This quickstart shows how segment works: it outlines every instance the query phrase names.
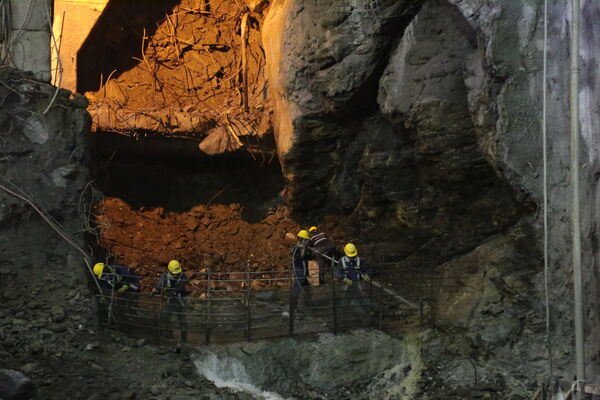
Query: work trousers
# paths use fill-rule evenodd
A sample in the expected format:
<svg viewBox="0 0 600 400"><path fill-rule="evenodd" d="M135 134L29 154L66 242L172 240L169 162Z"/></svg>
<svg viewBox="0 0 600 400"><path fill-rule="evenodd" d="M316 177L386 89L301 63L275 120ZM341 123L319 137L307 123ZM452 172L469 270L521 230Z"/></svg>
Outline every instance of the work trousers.
<svg viewBox="0 0 600 400"><path fill-rule="evenodd" d="M341 302L343 308L343 312L352 312L355 304L362 312L370 315L373 310L370 304L368 284L363 281L353 281L353 285L344 285L344 287Z"/></svg>
<svg viewBox="0 0 600 400"><path fill-rule="evenodd" d="M312 296L311 287L307 279L299 279L294 281L291 288L289 304L290 310L289 309L290 314L294 312L297 308L299 300L300 295L302 294L304 305L307 309L308 308L312 307Z"/></svg>
<svg viewBox="0 0 600 400"><path fill-rule="evenodd" d="M114 292L114 298L112 290L103 290L103 295L100 299L99 304L99 315L101 321L106 322L108 319L109 310L111 310L111 323L117 323L121 328L131 323L130 321L137 313L137 307L138 293L131 290L126 291L120 295Z"/></svg>
<svg viewBox="0 0 600 400"><path fill-rule="evenodd" d="M161 308L159 325L161 331L165 331L172 338L172 328L171 324L173 315L177 317L179 323L180 337L180 341L187 341L187 331L188 327L187 318L187 313L188 305L186 299L180 296L175 296L171 297L167 297Z"/></svg>

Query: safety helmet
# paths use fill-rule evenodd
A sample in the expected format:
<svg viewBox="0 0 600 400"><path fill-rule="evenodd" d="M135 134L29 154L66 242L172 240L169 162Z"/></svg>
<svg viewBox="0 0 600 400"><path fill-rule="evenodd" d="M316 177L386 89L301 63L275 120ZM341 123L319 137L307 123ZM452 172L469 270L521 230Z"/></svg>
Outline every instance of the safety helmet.
<svg viewBox="0 0 600 400"><path fill-rule="evenodd" d="M345 245L344 249L344 253L349 257L353 257L357 255L358 254L357 249L355 245L351 243L349 243Z"/></svg>
<svg viewBox="0 0 600 400"><path fill-rule="evenodd" d="M318 228L315 226L311 226L309 229L309 233L313 233L314 231L318 231Z"/></svg>
<svg viewBox="0 0 600 400"><path fill-rule="evenodd" d="M182 269L180 263L176 260L171 260L168 265L168 270L173 274L178 274L182 272Z"/></svg>
<svg viewBox="0 0 600 400"><path fill-rule="evenodd" d="M100 278L103 272L105 265L104 263L96 263L93 268L93 273L99 278Z"/></svg>
<svg viewBox="0 0 600 400"><path fill-rule="evenodd" d="M310 239L310 238L309 234L307 230L300 230L297 235L299 238L308 239L306 240Z"/></svg>

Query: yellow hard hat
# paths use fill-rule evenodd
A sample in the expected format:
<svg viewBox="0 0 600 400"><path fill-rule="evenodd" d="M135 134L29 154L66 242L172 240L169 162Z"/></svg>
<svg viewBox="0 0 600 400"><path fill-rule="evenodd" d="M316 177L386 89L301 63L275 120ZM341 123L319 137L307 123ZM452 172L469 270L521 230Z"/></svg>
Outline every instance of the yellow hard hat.
<svg viewBox="0 0 600 400"><path fill-rule="evenodd" d="M105 265L104 263L96 263L93 268L93 273L99 278L100 278L103 272Z"/></svg>
<svg viewBox="0 0 600 400"><path fill-rule="evenodd" d="M312 233L314 231L318 231L318 228L315 226L311 226L309 229L309 233Z"/></svg>
<svg viewBox="0 0 600 400"><path fill-rule="evenodd" d="M349 243L345 245L344 249L344 253L349 257L353 257L357 255L358 254L357 249L355 245L351 243Z"/></svg>
<svg viewBox="0 0 600 400"><path fill-rule="evenodd" d="M171 260L168 265L168 270L173 274L178 274L182 272L182 269L180 263L176 260Z"/></svg>
<svg viewBox="0 0 600 400"><path fill-rule="evenodd" d="M300 230L297 235L300 238L306 239L310 239L309 233L305 230Z"/></svg>

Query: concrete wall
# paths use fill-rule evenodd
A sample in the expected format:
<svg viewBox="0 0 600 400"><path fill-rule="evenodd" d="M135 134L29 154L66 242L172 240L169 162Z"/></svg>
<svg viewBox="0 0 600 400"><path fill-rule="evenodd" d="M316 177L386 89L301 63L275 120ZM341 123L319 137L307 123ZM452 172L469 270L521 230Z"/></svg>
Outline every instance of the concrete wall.
<svg viewBox="0 0 600 400"><path fill-rule="evenodd" d="M9 3L11 17L9 53L9 61L18 69L25 71L33 72L36 78L45 82L49 82L51 78L50 63L50 0L10 0Z"/></svg>
<svg viewBox="0 0 600 400"><path fill-rule="evenodd" d="M53 84L72 91L76 91L77 83L77 54L80 48L103 11L109 0L55 0L54 5L54 19L53 30L58 43L61 65L63 70L62 79L58 82L57 75L53 76ZM57 68L57 63L56 50L53 45L52 53L53 68Z"/></svg>

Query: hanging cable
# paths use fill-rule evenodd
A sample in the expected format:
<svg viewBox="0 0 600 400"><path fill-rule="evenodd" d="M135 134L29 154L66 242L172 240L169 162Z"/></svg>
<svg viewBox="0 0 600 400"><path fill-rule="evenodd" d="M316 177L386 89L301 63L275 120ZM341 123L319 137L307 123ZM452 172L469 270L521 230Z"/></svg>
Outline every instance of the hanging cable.
<svg viewBox="0 0 600 400"><path fill-rule="evenodd" d="M52 220L51 216L47 215L30 199L26 195L17 192L11 189L4 185L0 184L0 189L13 196L19 199L24 201L36 211L52 229L56 231L64 240L83 255L85 259L92 259L92 257L78 244L71 238L68 235L57 222L53 221Z"/></svg>
<svg viewBox="0 0 600 400"><path fill-rule="evenodd" d="M552 380L553 372L552 344L551 329L551 322L549 284L550 277L548 247L549 247L548 220L548 195L547 166L548 162L547 157L547 64L548 20L548 7L547 0L544 0L544 27L543 54L542 95L542 114L543 164L543 241L544 263L544 279L545 301L546 327L546 340L548 356L548 376Z"/></svg>

